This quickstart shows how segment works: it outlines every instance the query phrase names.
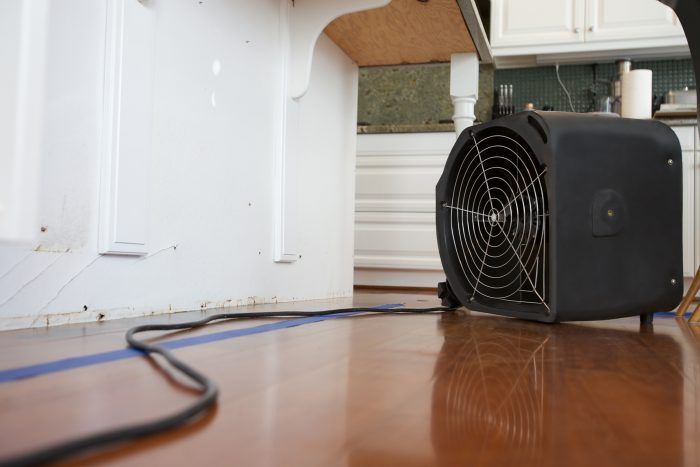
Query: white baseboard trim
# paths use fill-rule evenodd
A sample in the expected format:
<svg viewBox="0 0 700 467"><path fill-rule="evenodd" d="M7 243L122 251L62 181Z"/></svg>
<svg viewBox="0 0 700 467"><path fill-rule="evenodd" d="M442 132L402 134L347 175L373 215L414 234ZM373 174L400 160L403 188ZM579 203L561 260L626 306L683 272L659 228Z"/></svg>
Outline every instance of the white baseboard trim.
<svg viewBox="0 0 700 467"><path fill-rule="evenodd" d="M438 283L445 280L445 273L441 270L422 270L361 268L355 268L354 275L354 285L359 286L411 287L425 287L436 288Z"/></svg>

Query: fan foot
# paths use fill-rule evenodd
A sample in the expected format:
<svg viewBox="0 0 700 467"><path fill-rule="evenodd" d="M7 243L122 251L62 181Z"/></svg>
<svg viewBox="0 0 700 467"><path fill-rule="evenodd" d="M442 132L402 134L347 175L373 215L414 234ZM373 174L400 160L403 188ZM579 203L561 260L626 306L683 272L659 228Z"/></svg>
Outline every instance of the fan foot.
<svg viewBox="0 0 700 467"><path fill-rule="evenodd" d="M447 307L454 308L459 308L461 305L460 301L458 300L447 281L438 283L438 296L441 300L442 305Z"/></svg>
<svg viewBox="0 0 700 467"><path fill-rule="evenodd" d="M652 313L645 313L639 315L640 317L640 325L653 325L653 320L654 314Z"/></svg>

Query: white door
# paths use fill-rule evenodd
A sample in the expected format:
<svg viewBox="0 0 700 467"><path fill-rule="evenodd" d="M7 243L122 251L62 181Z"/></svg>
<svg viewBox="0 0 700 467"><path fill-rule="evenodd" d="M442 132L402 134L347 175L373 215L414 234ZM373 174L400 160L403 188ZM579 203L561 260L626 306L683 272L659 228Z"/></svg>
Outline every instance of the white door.
<svg viewBox="0 0 700 467"><path fill-rule="evenodd" d="M530 45L544 45L578 43L584 41L585 0L492 0L491 15L491 42L494 47L504 47Z"/></svg>
<svg viewBox="0 0 700 467"><path fill-rule="evenodd" d="M586 41L629 40L667 37L671 38L675 37L684 38L684 34L680 23L672 9L656 0L587 0L586 31Z"/></svg>

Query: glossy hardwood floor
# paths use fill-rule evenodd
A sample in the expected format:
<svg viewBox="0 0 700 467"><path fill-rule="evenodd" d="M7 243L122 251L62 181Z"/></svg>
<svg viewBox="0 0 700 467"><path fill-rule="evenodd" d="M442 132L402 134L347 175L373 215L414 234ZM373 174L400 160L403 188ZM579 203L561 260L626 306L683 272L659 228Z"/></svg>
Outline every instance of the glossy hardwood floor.
<svg viewBox="0 0 700 467"><path fill-rule="evenodd" d="M700 326L693 327L672 317L657 317L653 327L640 328L638 318L595 323L546 325L462 311L440 315L414 316L362 316L332 320L180 349L176 353L218 382L221 392L217 409L189 427L72 461L74 465L402 466L441 465L532 466L700 466ZM0 384L0 458L95 430L166 414L195 397L190 389L143 358L135 358ZM0 369L123 348L123 331L136 323L191 320L199 313L0 333ZM404 303L408 306L436 306L433 296L368 293L355 295L355 305ZM258 307L254 310L335 308L349 305L347 300ZM193 333L202 334L257 325L263 320L218 324Z"/></svg>

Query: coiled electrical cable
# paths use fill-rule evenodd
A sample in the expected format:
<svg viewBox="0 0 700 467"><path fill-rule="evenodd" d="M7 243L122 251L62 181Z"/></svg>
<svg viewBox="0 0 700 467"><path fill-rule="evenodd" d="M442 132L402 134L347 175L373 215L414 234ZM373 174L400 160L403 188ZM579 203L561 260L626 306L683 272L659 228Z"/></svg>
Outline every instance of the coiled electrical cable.
<svg viewBox="0 0 700 467"><path fill-rule="evenodd" d="M175 356L171 351L162 346L145 342L136 338L137 334L154 331L172 331L197 329L215 321L267 318L298 318L365 313L390 314L421 314L450 311L454 309L445 307L384 309L367 307L356 307L321 311L283 311L228 313L212 315L196 321L170 324L149 324L137 326L128 330L125 337L129 347L140 351L146 356L159 355L171 366L195 383L199 387L200 395L196 401L176 413L143 423L124 426L67 441L12 458L0 460L0 466L30 466L43 465L63 460L76 455L138 439L173 429L191 422L202 415L217 403L218 391L215 382Z"/></svg>

